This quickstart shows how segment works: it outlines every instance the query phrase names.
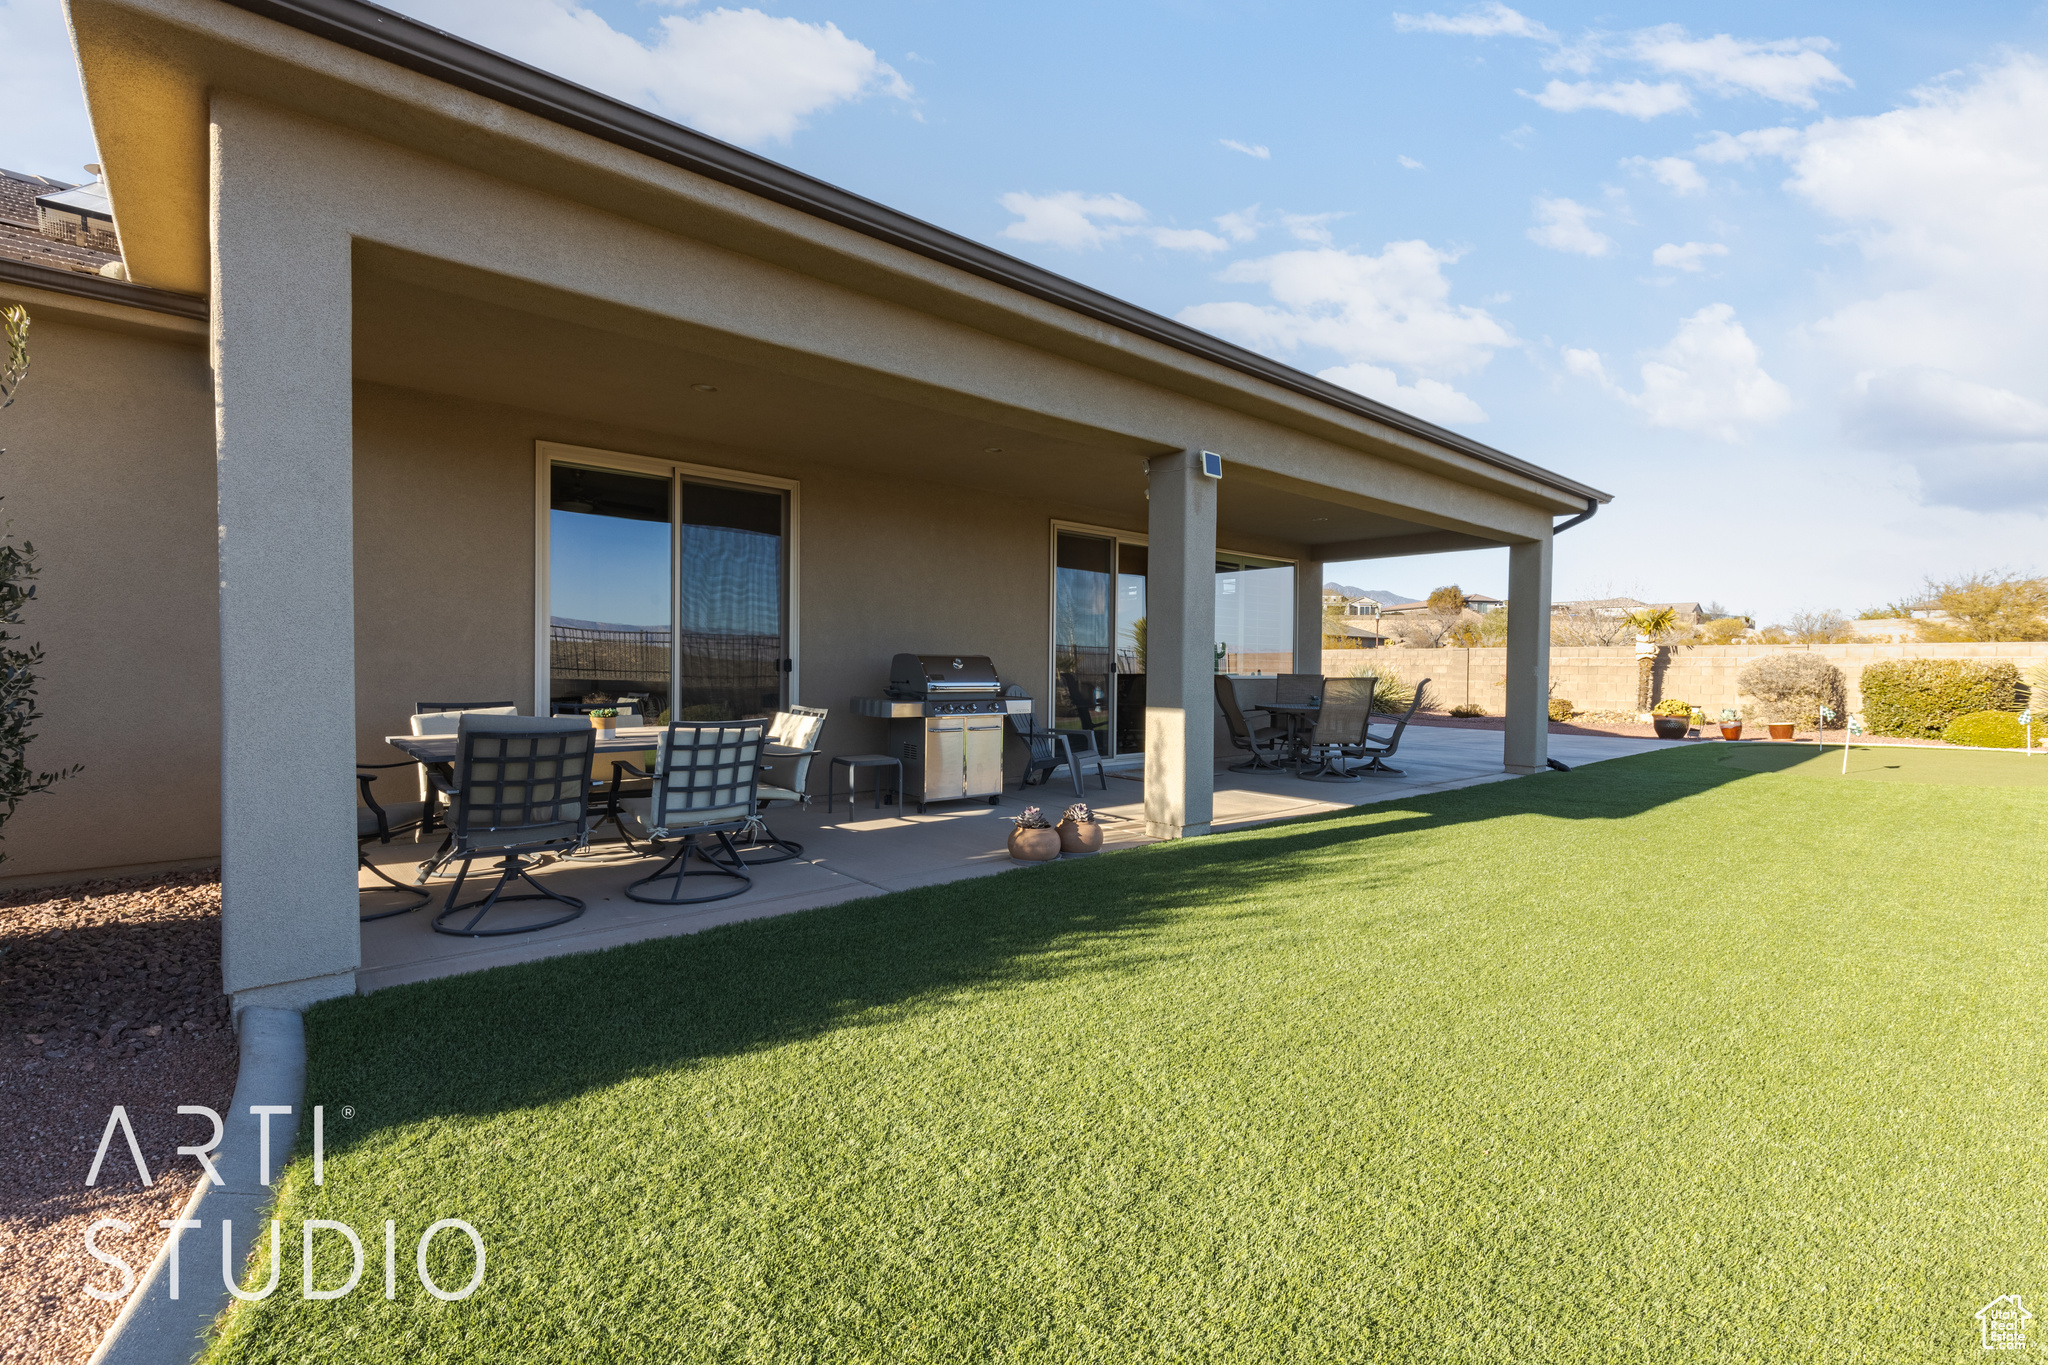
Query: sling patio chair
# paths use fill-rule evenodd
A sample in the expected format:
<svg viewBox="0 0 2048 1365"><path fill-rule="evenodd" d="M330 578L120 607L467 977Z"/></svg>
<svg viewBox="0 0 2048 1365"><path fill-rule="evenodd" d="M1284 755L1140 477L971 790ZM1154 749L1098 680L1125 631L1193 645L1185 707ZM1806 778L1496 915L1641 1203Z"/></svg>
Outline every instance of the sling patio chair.
<svg viewBox="0 0 2048 1365"><path fill-rule="evenodd" d="M449 847L421 870L421 880L449 865L458 868L445 904L431 925L437 932L466 937L486 937L537 931L568 922L583 914L583 901L548 890L531 876L535 858L578 850L588 841L590 824L590 780L596 732L582 719L463 714L457 730L457 755L452 779L435 772L434 783L448 803ZM505 927L478 928L484 918L510 902L552 901L569 908L566 914ZM484 897L466 902L459 899L474 858L499 858L498 880ZM514 881L524 881L533 891L505 894Z"/></svg>
<svg viewBox="0 0 2048 1365"><path fill-rule="evenodd" d="M725 899L743 893L753 883L732 836L748 829L757 812L766 723L758 719L732 722L672 722L661 737L649 796L623 799L618 805L626 827L651 843L655 857L674 849L659 871L624 888L626 896L639 902L667 905L690 905ZM707 895L684 896L686 877L721 878L738 884ZM714 838L725 860L703 850L697 840L706 834ZM666 894L640 891L662 882L670 883ZM707 864L701 871L689 867L693 858Z"/></svg>
<svg viewBox="0 0 2048 1365"><path fill-rule="evenodd" d="M373 840L380 844L390 844L394 835L414 826L419 817L410 806L396 806L388 809L377 802L371 791L378 770L416 766L408 760L394 763L374 764L357 763L356 779L362 803L358 810L358 866L386 885L410 898L410 903L370 913L359 914L359 922L369 922L411 912L427 904L432 898L431 892L419 886L400 883L366 857L365 846ZM367 888L372 893L383 894L381 888Z"/></svg>
<svg viewBox="0 0 2048 1365"><path fill-rule="evenodd" d="M1282 767L1275 759L1286 736L1282 728L1268 725L1254 728L1246 720L1239 703L1233 681L1228 674L1215 674L1215 693L1228 727L1233 747L1250 753L1250 758L1242 764L1231 765L1230 771L1279 771Z"/></svg>
<svg viewBox="0 0 2048 1365"><path fill-rule="evenodd" d="M810 803L807 789L808 769L818 750L828 710L794 705L774 715L764 738L768 749L760 766L761 782L757 792L757 807L737 845L748 867L786 861L802 856L803 845L775 835L765 821L764 812L771 808L799 808ZM756 848L775 851L756 853Z"/></svg>
<svg viewBox="0 0 2048 1365"><path fill-rule="evenodd" d="M1330 678L1322 682L1322 705L1301 744L1302 769L1296 775L1306 780L1351 782L1363 780L1344 764L1349 751L1364 744L1368 731L1377 679L1371 676L1359 678Z"/></svg>
<svg viewBox="0 0 2048 1365"><path fill-rule="evenodd" d="M1401 776L1402 770L1387 766L1383 760L1392 756L1397 751L1407 725L1423 704L1429 679L1425 679L1417 684L1411 705L1394 726L1390 734L1375 737L1368 726L1361 744L1346 746L1344 751L1347 757L1370 759L1363 770Z"/></svg>

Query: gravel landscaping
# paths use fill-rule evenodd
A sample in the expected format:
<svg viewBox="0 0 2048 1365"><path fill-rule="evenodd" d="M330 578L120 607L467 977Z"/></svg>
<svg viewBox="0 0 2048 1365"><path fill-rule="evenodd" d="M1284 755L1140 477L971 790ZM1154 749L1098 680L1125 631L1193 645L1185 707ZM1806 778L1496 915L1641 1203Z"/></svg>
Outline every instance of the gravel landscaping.
<svg viewBox="0 0 2048 1365"><path fill-rule="evenodd" d="M233 1090L237 1056L227 1002L221 991L218 871L0 893L0 1159L12 1175L0 1197L0 1358L12 1362L83 1362L121 1308L88 1296L85 1286L119 1290L119 1272L87 1256L84 1230L101 1217L127 1221L134 1232L105 1231L97 1243L143 1273L162 1242L157 1220L173 1217L191 1193L198 1166L174 1151L209 1136L205 1118L175 1114L178 1104L202 1105L224 1114ZM114 1104L128 1113L155 1183L145 1189L118 1133L95 1188L83 1184Z"/></svg>

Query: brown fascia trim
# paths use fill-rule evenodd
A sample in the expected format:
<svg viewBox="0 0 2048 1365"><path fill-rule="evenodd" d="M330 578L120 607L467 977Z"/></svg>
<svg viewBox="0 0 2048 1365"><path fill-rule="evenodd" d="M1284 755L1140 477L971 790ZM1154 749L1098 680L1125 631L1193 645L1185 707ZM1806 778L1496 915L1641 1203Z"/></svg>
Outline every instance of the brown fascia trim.
<svg viewBox="0 0 2048 1365"><path fill-rule="evenodd" d="M203 299L150 288L106 277L52 268L0 257L0 281L205 322L209 316L209 304Z"/></svg>
<svg viewBox="0 0 2048 1365"><path fill-rule="evenodd" d="M227 4L822 219L1395 429L1593 503L1608 502L1610 495L927 223L363 0L222 0Z"/></svg>

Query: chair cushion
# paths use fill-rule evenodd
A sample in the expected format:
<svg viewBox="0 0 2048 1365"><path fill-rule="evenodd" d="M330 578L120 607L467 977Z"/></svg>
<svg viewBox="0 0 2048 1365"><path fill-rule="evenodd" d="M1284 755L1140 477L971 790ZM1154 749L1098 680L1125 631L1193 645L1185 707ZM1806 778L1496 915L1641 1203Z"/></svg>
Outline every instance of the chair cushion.
<svg viewBox="0 0 2048 1365"><path fill-rule="evenodd" d="M668 833L672 835L686 834L701 829L742 823L755 812L747 806L729 806L715 809L688 811L685 817L672 809ZM623 798L619 804L620 822L630 832L639 837L647 837L653 834L650 822L653 803L651 798Z"/></svg>
<svg viewBox="0 0 2048 1365"><path fill-rule="evenodd" d="M466 715L517 716L517 707L500 707L496 708L481 708L474 710L416 714L410 718L411 733L416 736L427 735L454 734L458 732L461 716Z"/></svg>

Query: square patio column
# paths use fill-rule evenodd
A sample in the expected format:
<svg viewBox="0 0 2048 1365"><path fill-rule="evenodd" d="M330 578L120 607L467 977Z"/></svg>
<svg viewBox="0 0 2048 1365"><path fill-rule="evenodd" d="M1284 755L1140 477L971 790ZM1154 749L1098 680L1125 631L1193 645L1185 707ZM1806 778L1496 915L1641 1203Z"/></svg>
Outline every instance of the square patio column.
<svg viewBox="0 0 2048 1365"><path fill-rule="evenodd" d="M223 978L235 1004L296 1008L353 991L360 953L352 765L355 758L350 240L313 193L301 193L290 144L271 113L228 95L213 101L212 339L217 410L222 744Z"/></svg>
<svg viewBox="0 0 2048 1365"><path fill-rule="evenodd" d="M1208 833L1213 814L1215 697L1214 673L1217 480L1204 476L1201 451L1189 450L1149 461L1145 795L1146 832L1155 838L1181 838Z"/></svg>
<svg viewBox="0 0 2048 1365"><path fill-rule="evenodd" d="M1553 538L1546 533L1540 540L1510 545L1506 674L1504 768L1511 773L1528 774L1544 770L1547 760L1552 562Z"/></svg>
<svg viewBox="0 0 2048 1365"><path fill-rule="evenodd" d="M1294 672L1321 675L1323 647L1322 563L1304 560L1295 565Z"/></svg>

